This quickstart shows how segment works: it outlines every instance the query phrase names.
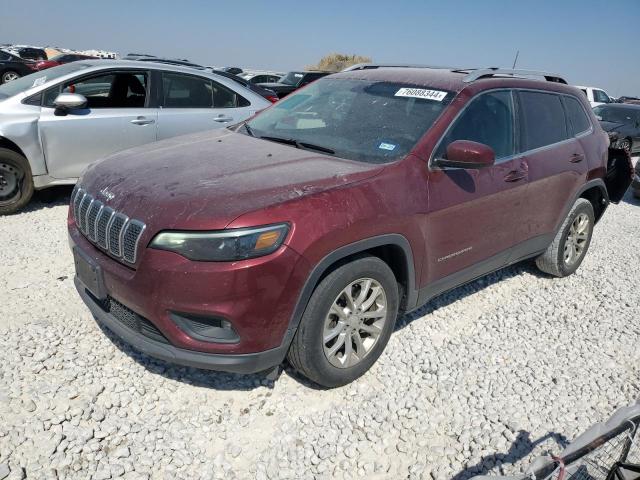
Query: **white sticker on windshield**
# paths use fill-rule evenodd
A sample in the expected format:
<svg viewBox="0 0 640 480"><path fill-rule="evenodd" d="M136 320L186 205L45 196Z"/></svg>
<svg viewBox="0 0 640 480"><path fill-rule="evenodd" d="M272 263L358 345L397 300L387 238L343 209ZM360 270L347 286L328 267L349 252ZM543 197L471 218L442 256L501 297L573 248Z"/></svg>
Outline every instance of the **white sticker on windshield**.
<svg viewBox="0 0 640 480"><path fill-rule="evenodd" d="M396 145L394 144L383 142L381 142L378 148L381 149L385 150L392 151L396 148Z"/></svg>
<svg viewBox="0 0 640 480"><path fill-rule="evenodd" d="M411 88L400 88L394 95L400 97L405 97L418 98L432 100L440 102L447 96L447 92L434 90Z"/></svg>
<svg viewBox="0 0 640 480"><path fill-rule="evenodd" d="M46 76L41 76L43 77L36 78L33 83L32 87L36 87L42 85L46 82Z"/></svg>

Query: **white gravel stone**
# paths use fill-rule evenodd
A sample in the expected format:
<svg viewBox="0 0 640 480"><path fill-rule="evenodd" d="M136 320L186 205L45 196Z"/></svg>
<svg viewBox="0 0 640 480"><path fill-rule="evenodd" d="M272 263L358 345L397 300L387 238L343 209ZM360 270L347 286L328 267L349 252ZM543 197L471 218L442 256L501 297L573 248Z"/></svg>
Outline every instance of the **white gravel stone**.
<svg viewBox="0 0 640 480"><path fill-rule="evenodd" d="M637 397L640 372L640 304L637 300L640 262L640 202L628 196L619 206L612 206L598 225L586 260L575 275L561 280L540 275L530 263L513 266L442 296L400 320L386 350L372 370L352 385L329 391L312 388L288 369L274 382L257 375L243 376L190 369L154 360L126 346L97 326L73 288L73 262L67 243L65 222L68 193L51 205L35 202L22 213L0 218L0 375L0 478L110 479L288 478L393 478L465 480L477 473L517 473L542 451L560 452L562 444Z"/></svg>

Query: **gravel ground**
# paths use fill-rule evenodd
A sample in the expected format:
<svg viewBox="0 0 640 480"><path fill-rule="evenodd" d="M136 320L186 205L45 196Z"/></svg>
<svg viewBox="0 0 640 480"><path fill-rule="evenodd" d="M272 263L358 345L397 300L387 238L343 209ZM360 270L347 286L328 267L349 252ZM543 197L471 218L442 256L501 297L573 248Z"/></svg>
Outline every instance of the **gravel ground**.
<svg viewBox="0 0 640 480"><path fill-rule="evenodd" d="M516 265L447 294L401 321L383 356L369 373L350 386L330 391L316 389L287 369L275 382L260 376L237 376L172 366L140 355L99 329L73 289L73 263L66 241L65 220L69 191L64 189L51 205L36 201L22 214L0 218L0 412L0 478L146 479L253 478L405 478L466 479L477 473L518 472L547 449L557 453L568 440L638 396L640 379L640 306L637 299L640 258L640 202L628 196L619 206L612 206L596 229L589 253L578 273L566 279L554 279L541 275L529 264Z"/></svg>

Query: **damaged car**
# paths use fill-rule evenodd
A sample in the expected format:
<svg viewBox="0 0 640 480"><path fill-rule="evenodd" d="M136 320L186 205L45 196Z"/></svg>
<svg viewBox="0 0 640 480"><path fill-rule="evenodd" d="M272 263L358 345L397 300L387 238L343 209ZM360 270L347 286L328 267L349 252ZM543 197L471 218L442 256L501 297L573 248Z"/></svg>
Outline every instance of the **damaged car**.
<svg viewBox="0 0 640 480"><path fill-rule="evenodd" d="M239 84L220 75L186 67L143 61L80 60L28 75L0 86L0 215L14 213L26 205L35 191L58 185L73 185L82 172L90 163L114 152L187 133L221 128L245 120L272 103Z"/></svg>
<svg viewBox="0 0 640 480"><path fill-rule="evenodd" d="M119 153L92 165L73 191L68 218L69 239L76 265L75 283L78 293L98 321L125 342L154 357L199 368L244 373L264 371L287 361L300 373L325 388L344 385L366 373L383 353L400 315L411 312L442 293L517 262L533 258L541 271L560 278L575 273L586 256L594 229L610 204L620 201L631 181L631 163L623 150L609 150L609 142L583 94L556 75L508 70L368 66L319 79L250 119L227 129L179 137Z"/></svg>

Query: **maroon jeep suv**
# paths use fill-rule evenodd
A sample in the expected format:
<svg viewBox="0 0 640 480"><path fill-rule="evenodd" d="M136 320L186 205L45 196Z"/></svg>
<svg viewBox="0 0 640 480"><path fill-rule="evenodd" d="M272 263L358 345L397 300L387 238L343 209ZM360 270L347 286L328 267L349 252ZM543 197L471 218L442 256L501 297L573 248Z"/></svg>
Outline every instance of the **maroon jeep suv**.
<svg viewBox="0 0 640 480"><path fill-rule="evenodd" d="M208 369L246 373L268 370L287 359L297 371L328 388L345 384L364 374L383 352L399 315L413 310L443 292L516 262L534 257L540 270L561 277L575 272L588 250L594 226L610 202L619 202L631 180L631 163L625 152L608 150L609 142L582 93L556 76L492 69L475 70L371 65L325 77L298 91L248 121L225 130L180 137L123 152L91 165L73 192L68 223L75 261L77 290L97 320L130 345L150 355L171 362Z"/></svg>

